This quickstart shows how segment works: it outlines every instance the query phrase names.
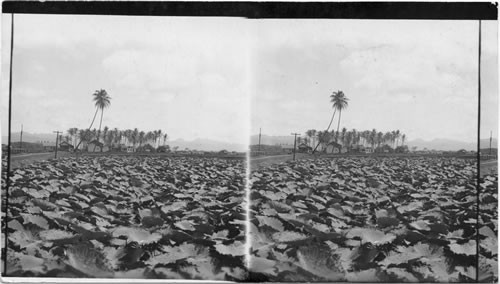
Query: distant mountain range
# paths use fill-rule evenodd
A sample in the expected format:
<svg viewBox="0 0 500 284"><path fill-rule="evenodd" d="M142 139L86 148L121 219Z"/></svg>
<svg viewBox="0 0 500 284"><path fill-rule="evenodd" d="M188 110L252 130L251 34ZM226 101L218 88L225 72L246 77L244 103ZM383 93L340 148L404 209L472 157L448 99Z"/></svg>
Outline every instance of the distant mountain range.
<svg viewBox="0 0 500 284"><path fill-rule="evenodd" d="M166 142L171 147L178 147L179 150L184 150L186 147L192 150L211 151L218 151L222 150L233 151L238 151L240 152L248 150L246 146L242 144L230 143L215 140L207 139L197 139L189 141L182 139L177 139ZM23 142L31 142L35 143L41 141L47 141L55 144L56 139L56 135L44 133L40 134L34 134L26 132L23 132ZM11 142L20 141L20 132L16 132L11 134ZM8 136L2 136L2 144L8 144Z"/></svg>
<svg viewBox="0 0 500 284"><path fill-rule="evenodd" d="M425 147L429 150L456 151L461 149L470 150L477 150L477 143L473 142L465 142L456 140L448 139L435 139L428 141L421 139L416 139L404 143L410 147L410 148L416 146L418 150L423 150ZM294 141L294 136L279 136L261 135L261 144L270 145L293 145ZM250 144L254 145L258 144L259 139L259 135L252 135L250 140ZM489 139L481 139L481 148L489 148ZM497 148L497 139L492 139L492 148Z"/></svg>

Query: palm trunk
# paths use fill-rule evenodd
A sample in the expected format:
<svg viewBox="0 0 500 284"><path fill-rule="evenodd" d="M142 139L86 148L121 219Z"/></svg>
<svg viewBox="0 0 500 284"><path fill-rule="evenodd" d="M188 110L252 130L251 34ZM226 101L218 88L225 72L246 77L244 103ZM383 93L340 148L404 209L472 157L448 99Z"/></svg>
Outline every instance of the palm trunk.
<svg viewBox="0 0 500 284"><path fill-rule="evenodd" d="M338 121L337 130L336 132L338 133L339 132L339 128L341 117L341 108L339 111L339 117ZM336 135L335 141L337 144L338 136L338 135Z"/></svg>
<svg viewBox="0 0 500 284"><path fill-rule="evenodd" d="M101 131L102 122L103 114L103 108L101 108L101 114L99 128L97 135L97 141L99 144L99 140ZM96 143L95 145L94 143L94 147L93 152L95 152ZM103 149L102 148L104 147L100 147L100 151L101 153Z"/></svg>
<svg viewBox="0 0 500 284"><path fill-rule="evenodd" d="M332 123L337 109L334 109L334 113L333 114L330 122L326 131L328 132L329 129ZM318 141L318 143L312 152L313 155L316 151L318 147L321 143L321 141Z"/></svg>
<svg viewBox="0 0 500 284"><path fill-rule="evenodd" d="M95 113L92 121L91 124L88 129L90 130L95 120L98 110L98 108L96 108L96 112ZM75 148L75 150L78 149L78 148L83 141L80 137L80 141Z"/></svg>

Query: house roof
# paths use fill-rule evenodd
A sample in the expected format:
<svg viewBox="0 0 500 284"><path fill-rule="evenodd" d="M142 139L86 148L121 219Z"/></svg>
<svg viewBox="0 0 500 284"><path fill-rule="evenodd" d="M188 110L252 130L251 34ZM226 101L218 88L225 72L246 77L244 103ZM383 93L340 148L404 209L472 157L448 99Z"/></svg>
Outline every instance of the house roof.
<svg viewBox="0 0 500 284"><path fill-rule="evenodd" d="M297 146L300 148L312 148L304 143L301 143L301 144Z"/></svg>
<svg viewBox="0 0 500 284"><path fill-rule="evenodd" d="M93 140L87 144L97 144L95 145L100 146L105 145L101 142L96 141L98 140Z"/></svg>
<svg viewBox="0 0 500 284"><path fill-rule="evenodd" d="M331 145L331 146L340 148L343 146L340 144L335 142L331 142L326 145Z"/></svg>

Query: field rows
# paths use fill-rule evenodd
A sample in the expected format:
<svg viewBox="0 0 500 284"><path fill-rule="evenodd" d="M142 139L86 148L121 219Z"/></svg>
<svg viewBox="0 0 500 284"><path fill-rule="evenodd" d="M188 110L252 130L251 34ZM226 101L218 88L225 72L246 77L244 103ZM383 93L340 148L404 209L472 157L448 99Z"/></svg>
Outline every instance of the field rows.
<svg viewBox="0 0 500 284"><path fill-rule="evenodd" d="M292 161L256 167L250 174L250 214L251 260L248 269L245 264L245 161L212 158L102 157L84 157L35 162L31 165L12 171L10 188L7 261L9 276L154 278L273 281L474 282L478 271L481 283L498 281L497 262L497 196L498 175L484 175L481 181L479 232L476 225L476 164L474 160L451 158L347 158ZM476 272L476 238L480 240L480 266ZM2 196L5 196L5 171L2 180ZM2 231L6 225L2 217Z"/></svg>

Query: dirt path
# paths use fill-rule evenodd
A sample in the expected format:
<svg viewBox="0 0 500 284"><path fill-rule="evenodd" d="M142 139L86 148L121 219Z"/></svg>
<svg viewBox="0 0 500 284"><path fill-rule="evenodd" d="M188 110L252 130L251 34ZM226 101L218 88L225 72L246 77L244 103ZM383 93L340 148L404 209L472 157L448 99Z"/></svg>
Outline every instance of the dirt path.
<svg viewBox="0 0 500 284"><path fill-rule="evenodd" d="M34 161L46 160L55 158L54 157L54 152L48 152L44 153L34 153L30 154L14 155L11 156L11 169L14 169L22 167L30 164ZM57 155L58 158L62 157L66 157L71 155L71 153L65 152L58 152Z"/></svg>

